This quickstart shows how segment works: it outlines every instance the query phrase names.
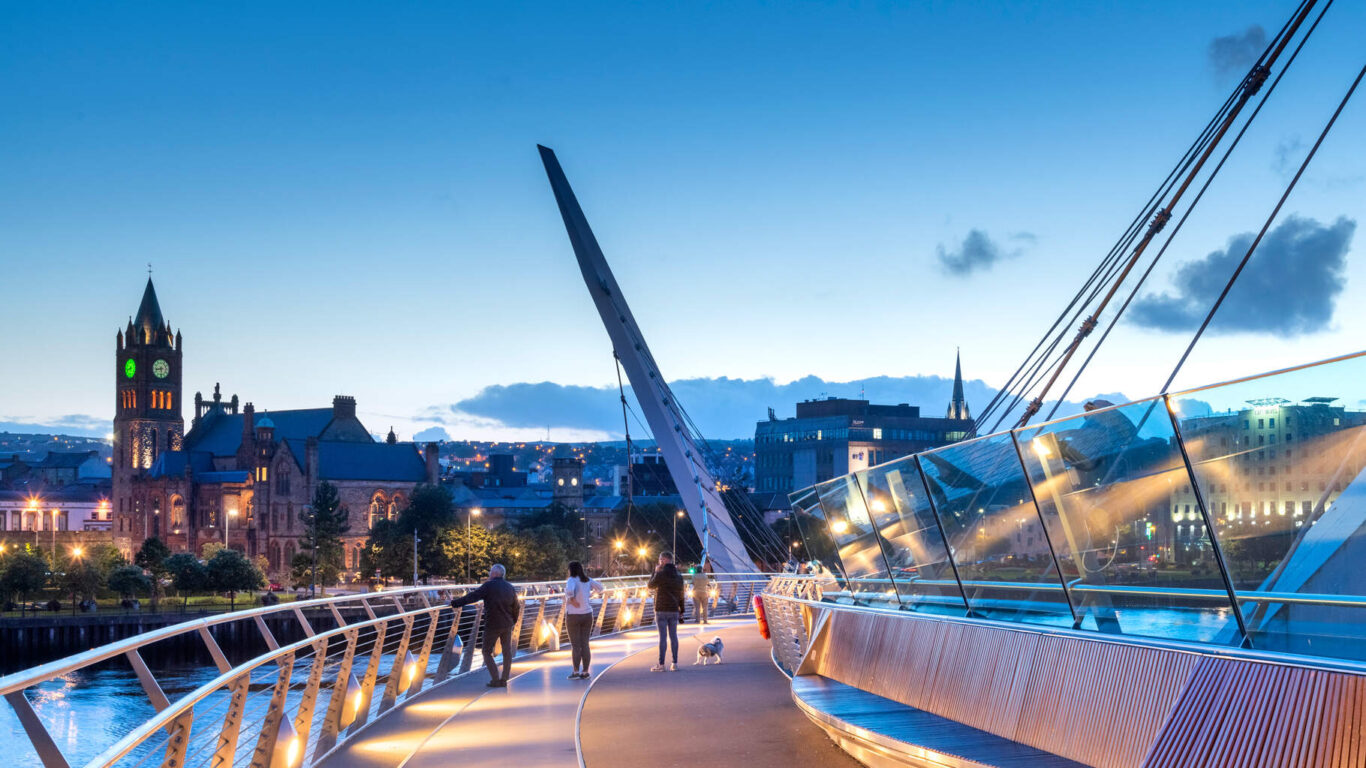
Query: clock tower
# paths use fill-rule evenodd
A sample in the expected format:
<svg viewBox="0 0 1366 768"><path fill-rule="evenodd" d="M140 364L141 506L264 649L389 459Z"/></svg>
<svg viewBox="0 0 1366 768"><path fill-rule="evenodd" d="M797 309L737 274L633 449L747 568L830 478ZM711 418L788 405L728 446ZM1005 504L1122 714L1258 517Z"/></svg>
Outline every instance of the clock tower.
<svg viewBox="0 0 1366 768"><path fill-rule="evenodd" d="M122 550L136 549L145 538L155 535L164 536L160 520L152 519L162 511L156 500L143 498L134 487L136 478L144 476L163 452L180 450L184 431L182 415L182 345L180 333L174 333L163 318L152 281L149 277L137 314L117 336L114 377L116 394L112 470L113 481L114 537Z"/></svg>

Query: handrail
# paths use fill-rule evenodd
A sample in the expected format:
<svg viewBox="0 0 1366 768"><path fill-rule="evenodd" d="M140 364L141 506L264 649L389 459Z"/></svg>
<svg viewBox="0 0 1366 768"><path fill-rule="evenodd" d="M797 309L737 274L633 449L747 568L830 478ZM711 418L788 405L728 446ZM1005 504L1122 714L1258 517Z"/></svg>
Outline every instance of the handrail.
<svg viewBox="0 0 1366 768"><path fill-rule="evenodd" d="M126 656L156 713L109 745L89 745L101 750L87 765L108 766L117 762L142 764L165 748L165 764L186 764L186 756L230 765L245 741L255 742L253 763L275 768L299 768L329 754L377 718L452 675L470 674L474 656L466 650L480 644L482 606L475 604L454 609L447 598L478 585L450 583L299 601L181 622L0 678L0 689L45 768L69 768L70 764L24 691L99 662ZM557 647L563 634L566 610L564 581L513 583L525 607L515 628L512 653L519 654ZM168 639L198 635L218 669L215 677L170 701L142 657L142 648ZM593 635L613 634L649 623L653 609L644 574L602 578L605 593L593 602ZM699 595L723 612L749 612L749 596L761 591L771 574L708 574L720 588ZM229 663L211 628L241 621L254 621L269 649L239 664ZM304 637L280 646L264 620L293 615ZM331 610L331 629L315 631L306 610L317 620L319 608ZM352 623L342 613L360 608L367 614ZM280 666L273 683L260 671L273 664ZM226 694L206 709L202 704L217 694ZM212 719L221 716L221 729L214 729ZM164 733L162 743L151 740Z"/></svg>

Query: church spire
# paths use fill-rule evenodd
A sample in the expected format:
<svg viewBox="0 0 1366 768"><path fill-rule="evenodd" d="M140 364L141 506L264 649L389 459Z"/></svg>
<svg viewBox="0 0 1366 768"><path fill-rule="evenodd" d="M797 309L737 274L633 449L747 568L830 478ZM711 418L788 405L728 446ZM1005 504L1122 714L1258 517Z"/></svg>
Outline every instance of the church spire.
<svg viewBox="0 0 1366 768"><path fill-rule="evenodd" d="M131 323L141 336L140 342L149 344L157 342L159 338L166 330L166 324L163 318L152 280L149 276L137 314Z"/></svg>
<svg viewBox="0 0 1366 768"><path fill-rule="evenodd" d="M948 406L946 418L967 420L971 418L968 406L966 402L961 371L961 353L956 349L955 375L951 402Z"/></svg>

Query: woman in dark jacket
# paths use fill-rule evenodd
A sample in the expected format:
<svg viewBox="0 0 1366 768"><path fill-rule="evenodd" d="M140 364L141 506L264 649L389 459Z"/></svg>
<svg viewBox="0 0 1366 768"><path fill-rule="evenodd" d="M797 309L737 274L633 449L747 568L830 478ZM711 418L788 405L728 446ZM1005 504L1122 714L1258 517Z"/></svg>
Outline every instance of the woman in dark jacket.
<svg viewBox="0 0 1366 768"><path fill-rule="evenodd" d="M659 556L658 565L648 584L648 588L655 590L655 619L659 634L659 649L658 664L650 669L659 672L665 671L666 640L671 643L672 658L671 671L677 671L678 653L678 638L677 629L681 613L684 608L686 599L684 578L674 565L672 553L664 552Z"/></svg>

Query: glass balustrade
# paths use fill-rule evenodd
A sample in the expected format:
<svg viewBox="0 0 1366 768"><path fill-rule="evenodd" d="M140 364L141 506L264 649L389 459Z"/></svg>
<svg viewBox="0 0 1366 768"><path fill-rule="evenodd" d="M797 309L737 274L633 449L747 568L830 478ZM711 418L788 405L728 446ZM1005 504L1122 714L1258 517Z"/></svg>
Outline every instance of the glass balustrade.
<svg viewBox="0 0 1366 768"><path fill-rule="evenodd" d="M825 482L792 495L795 520L810 556L838 570L857 603L919 611L962 613L990 619L1072 627L1102 633L1172 639L1361 660L1366 657L1366 490L1366 398L1352 393L1366 377L1366 352L1298 368L1167 395L949 445Z"/></svg>

